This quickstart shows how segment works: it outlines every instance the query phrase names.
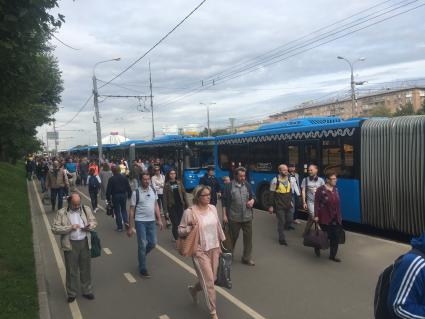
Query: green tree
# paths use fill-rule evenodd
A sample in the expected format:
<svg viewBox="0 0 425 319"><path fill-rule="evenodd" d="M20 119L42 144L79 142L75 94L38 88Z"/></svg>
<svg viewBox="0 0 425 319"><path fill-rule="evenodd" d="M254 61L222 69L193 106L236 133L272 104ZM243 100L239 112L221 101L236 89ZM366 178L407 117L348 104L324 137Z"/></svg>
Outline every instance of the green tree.
<svg viewBox="0 0 425 319"><path fill-rule="evenodd" d="M409 102L404 106L399 108L397 111L393 113L393 116L405 116L414 115L416 114L414 110L413 105L411 102Z"/></svg>
<svg viewBox="0 0 425 319"><path fill-rule="evenodd" d="M381 105L371 109L368 113L369 116L376 117L392 117L393 115L389 109L384 105Z"/></svg>
<svg viewBox="0 0 425 319"><path fill-rule="evenodd" d="M47 43L54 31L60 27L65 18L61 15L55 17L48 13L53 8L58 6L57 0L42 0L34 1L25 0L21 1L0 1L0 55L2 59L0 66L0 105L1 110L0 117L0 160L8 160L13 161L29 152L34 152L41 146L35 137L37 127L52 120L51 116L57 111L57 107L60 102L60 95L63 90L61 76L56 59L52 55Z"/></svg>
<svg viewBox="0 0 425 319"><path fill-rule="evenodd" d="M418 111L417 114L420 115L425 115L425 98L422 102L421 107Z"/></svg>

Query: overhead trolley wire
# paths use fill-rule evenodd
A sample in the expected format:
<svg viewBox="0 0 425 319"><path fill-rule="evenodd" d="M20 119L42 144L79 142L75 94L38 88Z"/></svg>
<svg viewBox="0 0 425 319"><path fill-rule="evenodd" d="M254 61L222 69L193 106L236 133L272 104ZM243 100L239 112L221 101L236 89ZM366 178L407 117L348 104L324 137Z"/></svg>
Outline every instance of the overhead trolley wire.
<svg viewBox="0 0 425 319"><path fill-rule="evenodd" d="M207 1L208 0L204 0L200 3L187 15L174 27L155 44L147 51L141 56L133 62L127 67L122 71L115 76L100 87L101 88L109 84L116 79L125 73L129 70L147 55L152 51L160 44L172 33L181 25Z"/></svg>
<svg viewBox="0 0 425 319"><path fill-rule="evenodd" d="M314 46L310 47L313 44L347 30L383 16L387 14L398 10L413 3L418 2L418 0L414 0L404 4L403 3L407 1L404 1L397 3L398 7L386 11L377 15L381 10L374 13L375 16L339 31L332 30L325 33L334 32L334 34L323 37L323 34L318 36L322 36L322 38L312 41L314 38L305 43L301 44L296 47L292 47L290 51L286 50L286 54L306 47L308 48L277 60L274 59L284 56L284 53L270 58L269 61L266 60L236 72L230 73L206 85L197 87L178 97L167 100L159 106L165 106L174 103L198 93L218 84L223 83L252 72L260 68L274 64L290 58L326 44L341 38L346 37L352 34L360 31L398 16L414 10L425 5L425 4L421 4L403 11L384 18L351 31L330 39L324 42L322 42ZM385 10L390 8L387 7Z"/></svg>

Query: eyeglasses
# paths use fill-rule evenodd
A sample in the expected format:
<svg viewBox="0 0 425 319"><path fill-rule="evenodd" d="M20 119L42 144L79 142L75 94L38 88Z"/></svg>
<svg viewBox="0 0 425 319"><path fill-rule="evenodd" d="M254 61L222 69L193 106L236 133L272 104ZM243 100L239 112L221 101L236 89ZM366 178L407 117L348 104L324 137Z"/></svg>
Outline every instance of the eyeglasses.
<svg viewBox="0 0 425 319"><path fill-rule="evenodd" d="M211 196L210 192L209 194L202 194L199 196L203 197L206 197Z"/></svg>

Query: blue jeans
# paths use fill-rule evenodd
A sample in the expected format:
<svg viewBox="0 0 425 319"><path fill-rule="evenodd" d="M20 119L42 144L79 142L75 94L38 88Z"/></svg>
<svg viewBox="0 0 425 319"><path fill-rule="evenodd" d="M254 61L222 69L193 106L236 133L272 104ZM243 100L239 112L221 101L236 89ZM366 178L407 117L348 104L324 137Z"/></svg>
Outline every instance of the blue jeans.
<svg viewBox="0 0 425 319"><path fill-rule="evenodd" d="M143 272L147 271L146 264L146 255L155 248L156 242L156 222L154 221L145 222L141 221L135 221L136 233L137 231L138 252L139 272Z"/></svg>
<svg viewBox="0 0 425 319"><path fill-rule="evenodd" d="M42 194L43 193L46 191L45 181L45 177L43 176L39 176L39 180L41 185Z"/></svg>
<svg viewBox="0 0 425 319"><path fill-rule="evenodd" d="M120 193L118 194L113 194L112 196L112 200L115 217L118 230L119 229L123 229L123 222L128 224L128 216L126 208L126 204L127 198L126 193Z"/></svg>
<svg viewBox="0 0 425 319"><path fill-rule="evenodd" d="M56 201L56 197L58 197L58 209L61 209L63 206L63 197L65 193L65 188L61 187L57 188L52 188L51 191L51 200L52 210L56 209L55 208Z"/></svg>

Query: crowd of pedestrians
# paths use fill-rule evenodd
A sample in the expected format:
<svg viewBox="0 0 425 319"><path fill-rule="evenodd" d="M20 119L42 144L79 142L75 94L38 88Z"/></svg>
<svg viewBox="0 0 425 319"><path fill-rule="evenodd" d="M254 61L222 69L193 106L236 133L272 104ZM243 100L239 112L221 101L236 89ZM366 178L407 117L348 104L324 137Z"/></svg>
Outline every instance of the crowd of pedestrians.
<svg viewBox="0 0 425 319"><path fill-rule="evenodd" d="M147 256L157 245L157 227L163 231L164 225L171 228L171 239L175 242L188 236L195 228L200 238L191 258L199 281L187 287L194 303L198 303L198 293L202 291L212 318L217 318L215 284L220 256L224 241L231 243L226 247L233 252L241 230L243 235L243 249L241 263L255 267L253 256L253 230L255 195L247 178L247 170L242 167L234 168L233 178L225 177L221 182L215 175L214 167L209 167L192 194L192 206L182 182L177 175L177 170L173 162L156 159L150 161L134 160L130 167L124 158L117 162L106 161L99 167L96 162L87 159L35 158L26 162L27 178L32 179L34 175L39 179L42 193L50 192L52 211L57 211L52 227L54 233L60 235L66 269L66 286L69 303L76 299L79 284L85 299L94 299L90 269L91 231L97 226L98 196L113 208L117 232L125 231L130 238L136 233L137 243L138 269L141 277L150 278ZM336 173L327 171L324 179L320 178L317 165L309 165L307 176L301 180L294 164L280 164L276 176L272 178L266 204L269 213L276 215L278 244L289 246L285 232L295 230L300 209L306 213L308 224L314 224L325 233L328 239L329 259L335 262L342 262L337 253L343 236L342 219ZM391 287L390 301L394 306L395 318L404 318L408 310L416 312L417 308L405 304L406 298L400 301L401 288L394 283ZM405 273L415 264L425 269L425 262L417 259L417 253L404 258L396 273L397 280L412 281L411 285L421 286ZM81 198L75 191L77 185L88 187L92 207L81 205ZM423 237L414 243L416 250L423 248ZM314 253L318 258L321 254L321 247L314 247ZM217 211L216 207L220 203L223 210ZM67 207L63 207L65 197L68 201ZM127 213L127 199L130 208ZM422 293L418 298L424 298Z"/></svg>

